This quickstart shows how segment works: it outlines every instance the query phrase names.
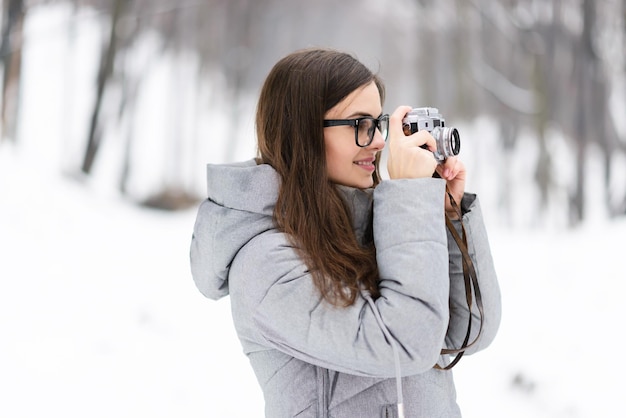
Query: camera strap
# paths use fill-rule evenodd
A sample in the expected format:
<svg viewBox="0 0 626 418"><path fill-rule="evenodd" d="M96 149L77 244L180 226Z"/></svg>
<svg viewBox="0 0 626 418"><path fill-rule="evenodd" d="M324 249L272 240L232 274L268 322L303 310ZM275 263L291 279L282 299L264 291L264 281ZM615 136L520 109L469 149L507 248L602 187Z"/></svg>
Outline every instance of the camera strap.
<svg viewBox="0 0 626 418"><path fill-rule="evenodd" d="M448 349L446 348L442 349L441 354L448 355L456 355L452 362L444 367L437 364L433 367L440 370L449 370L457 364L463 355L465 351L476 343L482 333L484 320L484 314L482 298L477 278L476 271L468 250L466 229L463 222L461 209L454 199L447 185L446 190L452 206L460 222L461 228L461 236L458 232L448 214L445 214L446 225L458 246L462 256L462 262L466 299L468 310L468 323L466 335L460 348ZM480 316L480 326L477 335L473 341L469 342L472 326L472 310L474 299Z"/></svg>

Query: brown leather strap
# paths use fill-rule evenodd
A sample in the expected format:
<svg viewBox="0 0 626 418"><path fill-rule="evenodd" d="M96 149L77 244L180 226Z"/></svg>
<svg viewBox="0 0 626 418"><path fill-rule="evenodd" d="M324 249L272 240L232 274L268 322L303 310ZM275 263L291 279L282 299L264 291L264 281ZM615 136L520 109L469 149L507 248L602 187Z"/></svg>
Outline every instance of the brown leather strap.
<svg viewBox="0 0 626 418"><path fill-rule="evenodd" d="M462 236L460 236L448 214L445 214L446 224L461 252L465 287L466 298L469 314L468 325L466 335L461 347L453 349L442 349L441 354L456 355L452 362L444 367L437 364L434 367L441 370L449 370L457 364L467 349L475 344L479 339L482 333L484 320L484 312L481 294L474 265L470 256L467 243L467 236L464 224L462 218L462 212L459 206L455 201L450 191L446 185L446 190L452 206L460 222L461 226ZM480 315L480 326L475 339L469 343L471 332L473 299L475 299L477 308Z"/></svg>

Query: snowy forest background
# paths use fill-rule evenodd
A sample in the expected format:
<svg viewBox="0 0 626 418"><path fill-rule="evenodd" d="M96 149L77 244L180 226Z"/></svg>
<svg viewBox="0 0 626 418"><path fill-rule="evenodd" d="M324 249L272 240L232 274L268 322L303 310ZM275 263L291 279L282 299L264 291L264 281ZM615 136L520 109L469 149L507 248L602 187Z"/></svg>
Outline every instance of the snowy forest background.
<svg viewBox="0 0 626 418"><path fill-rule="evenodd" d="M449 124L461 131L463 158L470 174L468 189L480 194L503 291L504 315L500 336L489 350L462 360L455 370L460 403L466 417L620 417L626 406L619 390L625 367L610 356L625 317L619 295L626 272L621 239L626 233L626 1L622 0L386 0L340 1L216 0L194 1L136 0L2 1L2 86L0 135L0 417L137 417L262 417L262 397L234 333L227 300L211 303L195 291L188 267L188 249L197 203L204 197L206 163L238 160L255 156L254 111L260 85L274 62L294 49L310 46L328 46L352 52L387 81L387 111L401 104L439 107Z"/></svg>

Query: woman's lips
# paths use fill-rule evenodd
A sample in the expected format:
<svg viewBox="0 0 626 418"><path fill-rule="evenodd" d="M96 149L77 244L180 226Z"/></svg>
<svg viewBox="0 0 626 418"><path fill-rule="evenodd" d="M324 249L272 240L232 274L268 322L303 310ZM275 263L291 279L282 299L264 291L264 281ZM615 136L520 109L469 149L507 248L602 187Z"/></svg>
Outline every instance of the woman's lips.
<svg viewBox="0 0 626 418"><path fill-rule="evenodd" d="M374 171L375 169L374 160L368 160L362 160L356 161L352 164L354 164L368 171Z"/></svg>

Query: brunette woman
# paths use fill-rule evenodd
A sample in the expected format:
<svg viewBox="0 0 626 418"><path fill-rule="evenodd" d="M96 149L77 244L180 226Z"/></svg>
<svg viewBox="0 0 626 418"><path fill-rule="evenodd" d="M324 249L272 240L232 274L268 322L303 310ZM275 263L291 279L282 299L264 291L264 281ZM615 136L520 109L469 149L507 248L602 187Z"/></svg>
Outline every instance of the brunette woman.
<svg viewBox="0 0 626 418"><path fill-rule="evenodd" d="M191 247L191 264L194 281L203 294L215 300L230 294L234 325L264 394L266 417L460 417L452 374L444 369L451 359L441 349L462 346L469 321L473 322L469 340L475 340L482 320L482 331L466 355L487 347L495 337L500 321L500 295L478 199L465 191L466 166L455 156L438 165L433 155L437 143L426 130L405 136L400 121L412 107L400 106L389 116L383 113L384 88L381 79L351 55L329 49L307 49L294 52L278 62L270 72L260 94L256 118L259 158L236 164L208 166L208 197L200 206ZM466 301L462 255L445 222L445 214L458 219L445 187L460 207L462 219L454 220L455 228L465 225L468 251L480 285L481 313L473 305L470 312ZM388 179L382 180L378 168L380 153L389 138Z"/></svg>

